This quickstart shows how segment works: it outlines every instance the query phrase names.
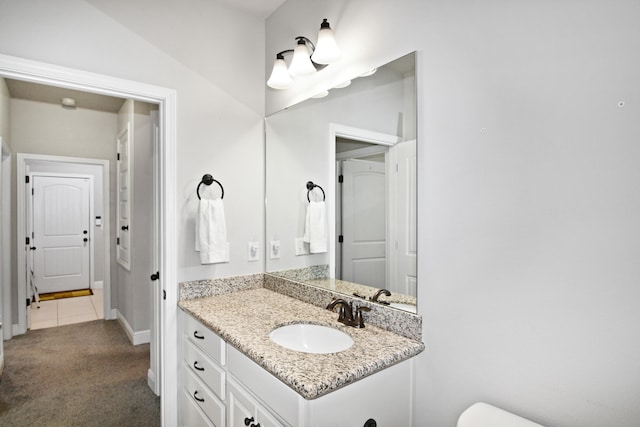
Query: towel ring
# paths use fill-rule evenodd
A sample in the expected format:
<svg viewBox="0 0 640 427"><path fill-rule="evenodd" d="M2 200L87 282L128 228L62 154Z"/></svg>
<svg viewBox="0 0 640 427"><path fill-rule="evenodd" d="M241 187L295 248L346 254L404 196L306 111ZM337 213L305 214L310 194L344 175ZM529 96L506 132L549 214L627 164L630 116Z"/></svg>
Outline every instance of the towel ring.
<svg viewBox="0 0 640 427"><path fill-rule="evenodd" d="M201 199L201 195L200 197L199 191L200 185L204 184L208 186L215 182L218 184L221 190L221 199L223 199L224 195L224 189L221 183L215 179L209 174L205 174L200 182L197 187L197 196L200 201Z"/></svg>
<svg viewBox="0 0 640 427"><path fill-rule="evenodd" d="M327 200L326 199L325 193L321 186L318 185L313 183L312 181L308 181L306 185L307 190L308 190L307 194L307 198L310 203L310 199L309 195L311 191L315 188L319 188L322 192L323 196L323 201Z"/></svg>

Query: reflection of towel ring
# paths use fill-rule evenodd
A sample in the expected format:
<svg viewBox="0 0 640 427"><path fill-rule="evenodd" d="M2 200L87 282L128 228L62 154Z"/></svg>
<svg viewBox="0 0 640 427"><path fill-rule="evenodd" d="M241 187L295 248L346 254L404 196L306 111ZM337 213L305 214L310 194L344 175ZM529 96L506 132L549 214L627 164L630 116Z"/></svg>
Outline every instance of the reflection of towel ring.
<svg viewBox="0 0 640 427"><path fill-rule="evenodd" d="M209 174L205 174L200 182L197 187L197 194L199 201L201 198L199 191L200 185L204 184L208 186L215 182L220 186L221 190L221 199L223 199L224 195L224 189L220 182L215 179Z"/></svg>
<svg viewBox="0 0 640 427"><path fill-rule="evenodd" d="M322 191L323 196L323 200L324 202L326 198L325 193L321 186L318 185L313 183L312 181L308 181L306 185L307 190L308 188L307 197L307 198L310 203L310 199L309 194L313 189L317 187L318 188Z"/></svg>

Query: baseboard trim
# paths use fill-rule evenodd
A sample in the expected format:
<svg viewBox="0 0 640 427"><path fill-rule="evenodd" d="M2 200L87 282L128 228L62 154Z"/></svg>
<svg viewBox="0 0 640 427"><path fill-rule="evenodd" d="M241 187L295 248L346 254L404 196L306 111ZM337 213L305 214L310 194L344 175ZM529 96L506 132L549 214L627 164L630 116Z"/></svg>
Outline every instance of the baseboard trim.
<svg viewBox="0 0 640 427"><path fill-rule="evenodd" d="M103 289L104 287L104 282L102 281L95 281L93 284L92 289Z"/></svg>
<svg viewBox="0 0 640 427"><path fill-rule="evenodd" d="M121 313L116 309L117 320L120 324L125 332L130 341L134 345L138 345L143 344L150 343L150 330L147 330L135 332L133 330L127 321Z"/></svg>
<svg viewBox="0 0 640 427"><path fill-rule="evenodd" d="M155 394L159 396L159 391L158 393L159 388L157 384L156 383L156 376L154 372L150 369L149 368L147 375L147 382L148 386L154 393Z"/></svg>

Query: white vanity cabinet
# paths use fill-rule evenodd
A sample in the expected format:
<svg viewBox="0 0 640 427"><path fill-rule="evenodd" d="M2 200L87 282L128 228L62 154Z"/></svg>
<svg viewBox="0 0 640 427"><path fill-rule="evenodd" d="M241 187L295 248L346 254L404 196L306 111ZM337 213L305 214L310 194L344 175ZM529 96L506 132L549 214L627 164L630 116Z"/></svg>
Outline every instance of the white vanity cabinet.
<svg viewBox="0 0 640 427"><path fill-rule="evenodd" d="M231 376L229 376L227 385L228 427L284 427L285 425L277 420L275 416L267 409L247 390L236 380Z"/></svg>
<svg viewBox="0 0 640 427"><path fill-rule="evenodd" d="M180 316L182 323L181 352L182 356L181 365L181 391L179 395L181 399L182 425L189 426L210 426L221 427L225 426L226 410L224 402L226 393L226 373L224 367L226 360L226 343L202 324L190 316L184 314Z"/></svg>
<svg viewBox="0 0 640 427"><path fill-rule="evenodd" d="M183 425L207 425L235 427L363 427L369 418L375 420L378 426L412 426L411 414L412 390L411 360L406 360L315 399L307 400L234 347L228 345L206 327L209 334L203 340L192 336L195 328L198 336L205 336L204 332L200 333L203 326L190 316L181 312L185 325L189 324L190 328L186 328L182 346L185 359L182 368L185 396L182 420ZM216 356L202 353L203 342L217 342ZM204 367L204 372L212 371L216 373L208 379L193 366ZM206 414L202 424L193 420L201 413ZM218 403L217 410L207 409L207 402ZM204 364L207 355L211 356L213 369ZM193 351L194 357L186 356Z"/></svg>

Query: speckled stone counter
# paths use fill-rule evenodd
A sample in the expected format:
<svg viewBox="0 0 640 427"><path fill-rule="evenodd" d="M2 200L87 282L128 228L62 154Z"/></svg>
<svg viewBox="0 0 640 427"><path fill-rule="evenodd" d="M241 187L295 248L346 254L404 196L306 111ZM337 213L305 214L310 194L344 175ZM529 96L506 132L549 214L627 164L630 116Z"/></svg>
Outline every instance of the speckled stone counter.
<svg viewBox="0 0 640 427"><path fill-rule="evenodd" d="M306 399L314 399L418 354L423 350L425 344L370 325L360 329L345 326L337 321L338 314L264 288L259 288L200 298L181 300L179 306L252 360L286 384ZM354 341L353 346L343 352L328 354L312 354L293 351L280 346L270 340L269 333L276 327L296 323L310 323L334 327L350 335Z"/></svg>

